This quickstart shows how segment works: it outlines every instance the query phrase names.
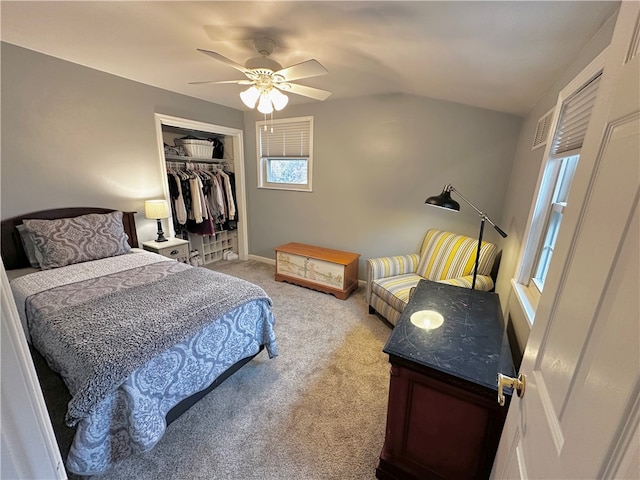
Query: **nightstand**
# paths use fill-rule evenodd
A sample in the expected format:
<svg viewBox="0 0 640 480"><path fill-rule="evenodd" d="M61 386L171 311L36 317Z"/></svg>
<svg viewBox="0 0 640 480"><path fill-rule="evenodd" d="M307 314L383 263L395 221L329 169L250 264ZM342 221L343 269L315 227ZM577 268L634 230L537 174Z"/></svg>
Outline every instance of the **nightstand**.
<svg viewBox="0 0 640 480"><path fill-rule="evenodd" d="M169 258L188 263L190 250L189 245L189 241L176 238L170 238L165 242L148 241L142 243L143 249Z"/></svg>

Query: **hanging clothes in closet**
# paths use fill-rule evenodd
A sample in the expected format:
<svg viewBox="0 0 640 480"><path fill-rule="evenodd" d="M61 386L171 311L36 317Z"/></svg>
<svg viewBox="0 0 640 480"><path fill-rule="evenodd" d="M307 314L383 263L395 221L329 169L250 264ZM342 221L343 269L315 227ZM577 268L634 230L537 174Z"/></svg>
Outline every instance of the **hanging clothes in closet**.
<svg viewBox="0 0 640 480"><path fill-rule="evenodd" d="M175 231L177 236L185 238L187 233L203 235L214 235L217 231L237 229L237 215L235 195L235 178L233 173L217 164L185 163L167 162L167 178L169 186Z"/></svg>

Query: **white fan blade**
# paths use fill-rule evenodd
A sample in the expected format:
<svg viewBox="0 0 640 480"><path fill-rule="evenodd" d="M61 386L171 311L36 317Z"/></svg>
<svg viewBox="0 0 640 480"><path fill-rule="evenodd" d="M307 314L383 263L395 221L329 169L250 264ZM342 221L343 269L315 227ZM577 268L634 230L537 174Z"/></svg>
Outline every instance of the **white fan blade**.
<svg viewBox="0 0 640 480"><path fill-rule="evenodd" d="M231 84L250 85L255 83L256 82L251 80L245 79L241 80L237 80L221 81L204 81L194 82L190 82L188 83L192 85L207 84Z"/></svg>
<svg viewBox="0 0 640 480"><path fill-rule="evenodd" d="M199 51L236 69L244 73L251 72L251 70L220 54L219 53L202 49L196 49Z"/></svg>
<svg viewBox="0 0 640 480"><path fill-rule="evenodd" d="M282 75L285 79L285 81L290 81L324 75L329 72L315 59L312 59L289 67L284 68L276 72L277 75Z"/></svg>
<svg viewBox="0 0 640 480"><path fill-rule="evenodd" d="M304 96L318 100L324 100L330 96L332 92L302 85L289 83L284 84L275 84L273 85L286 93L292 93Z"/></svg>

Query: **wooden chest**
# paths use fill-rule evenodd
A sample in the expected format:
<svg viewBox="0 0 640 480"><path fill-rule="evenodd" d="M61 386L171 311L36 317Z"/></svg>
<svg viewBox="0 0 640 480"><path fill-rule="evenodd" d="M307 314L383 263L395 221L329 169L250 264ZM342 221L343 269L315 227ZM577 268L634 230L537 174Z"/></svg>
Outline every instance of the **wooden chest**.
<svg viewBox="0 0 640 480"><path fill-rule="evenodd" d="M340 299L345 299L358 287L358 264L359 254L292 242L275 248L276 254L276 266L275 281L284 281L317 290L326 293L332 294Z"/></svg>

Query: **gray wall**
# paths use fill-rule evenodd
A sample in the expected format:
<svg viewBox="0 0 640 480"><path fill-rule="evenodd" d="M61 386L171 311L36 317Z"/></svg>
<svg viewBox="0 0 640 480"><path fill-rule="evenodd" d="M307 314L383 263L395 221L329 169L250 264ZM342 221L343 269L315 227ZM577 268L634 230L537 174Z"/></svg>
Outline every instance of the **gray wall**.
<svg viewBox="0 0 640 480"><path fill-rule="evenodd" d="M2 184L0 210L2 219L40 209L84 205L139 211L138 222L141 241L155 237L155 222L143 219L143 201L163 195L153 113L157 112L237 128L245 128L245 156L247 183L249 253L274 259L273 247L293 240L361 253L361 279L366 257L414 252L426 229L436 227L476 236L479 223L478 216L465 206L459 215L425 206L425 197L438 194L446 183L452 183L494 219L501 217L520 125L518 117L452 103L402 95L308 103L286 108L286 117L314 115L314 192L308 193L257 189L257 165L255 145L255 112L246 113L140 84L4 43L2 47ZM487 230L487 239L498 240L492 231Z"/></svg>
<svg viewBox="0 0 640 480"><path fill-rule="evenodd" d="M424 205L426 197L439 194L446 183L451 183L468 198L497 222L501 217L521 123L520 117L443 101L399 94L310 103L289 107L275 115L276 119L310 115L314 117L313 193L257 189L256 121L264 118L252 111L245 114L245 153L250 253L274 259L274 246L294 241L361 253L360 277L364 278L364 262L369 258L384 255L403 254L416 251L427 229L432 227L477 236L480 220L477 214L463 203L460 214ZM485 237L496 242L498 235L489 228Z"/></svg>
<svg viewBox="0 0 640 480"><path fill-rule="evenodd" d="M142 218L143 201L163 194L153 114L157 112L235 128L244 128L250 253L273 259L273 247L294 240L361 253L361 278L365 258L414 251L426 229L434 227L476 236L479 217L463 204L459 215L424 206L425 197L438 194L445 183L452 183L510 234L504 241L488 228L487 238L498 242L504 253L497 288L507 318L514 323L520 346L525 344L530 329L511 293L510 281L515 272L544 149L530 150L537 119L555 104L558 92L609 44L614 25L613 17L593 38L524 119L452 103L404 95L335 100L289 107L275 118L313 115L315 120L314 192L304 193L257 189L255 122L262 117L161 90L10 45L2 43L1 183L0 218L41 209L82 205L137 210L140 239L154 238L156 223Z"/></svg>
<svg viewBox="0 0 640 480"><path fill-rule="evenodd" d="M553 86L536 104L524 120L510 178L508 192L505 199L502 226L510 235L500 243L503 253L500 273L496 289L500 296L506 319L513 323L520 348L524 347L528 338L530 327L519 304L512 291L511 280L516 273L528 219L535 192L538 176L544 161L544 146L532 151L532 144L538 120L556 104L559 92L599 54L609 45L615 24L616 14L609 19L596 34L583 48L572 64L563 71Z"/></svg>
<svg viewBox="0 0 640 480"><path fill-rule="evenodd" d="M31 51L2 42L1 57L2 117L0 217L4 219L20 214L43 209L74 206L91 206L138 211L137 219L140 241L155 238L156 223L143 218L143 200L162 197L163 192L154 113L161 113L239 129L243 128L243 115L240 111L148 86Z"/></svg>

